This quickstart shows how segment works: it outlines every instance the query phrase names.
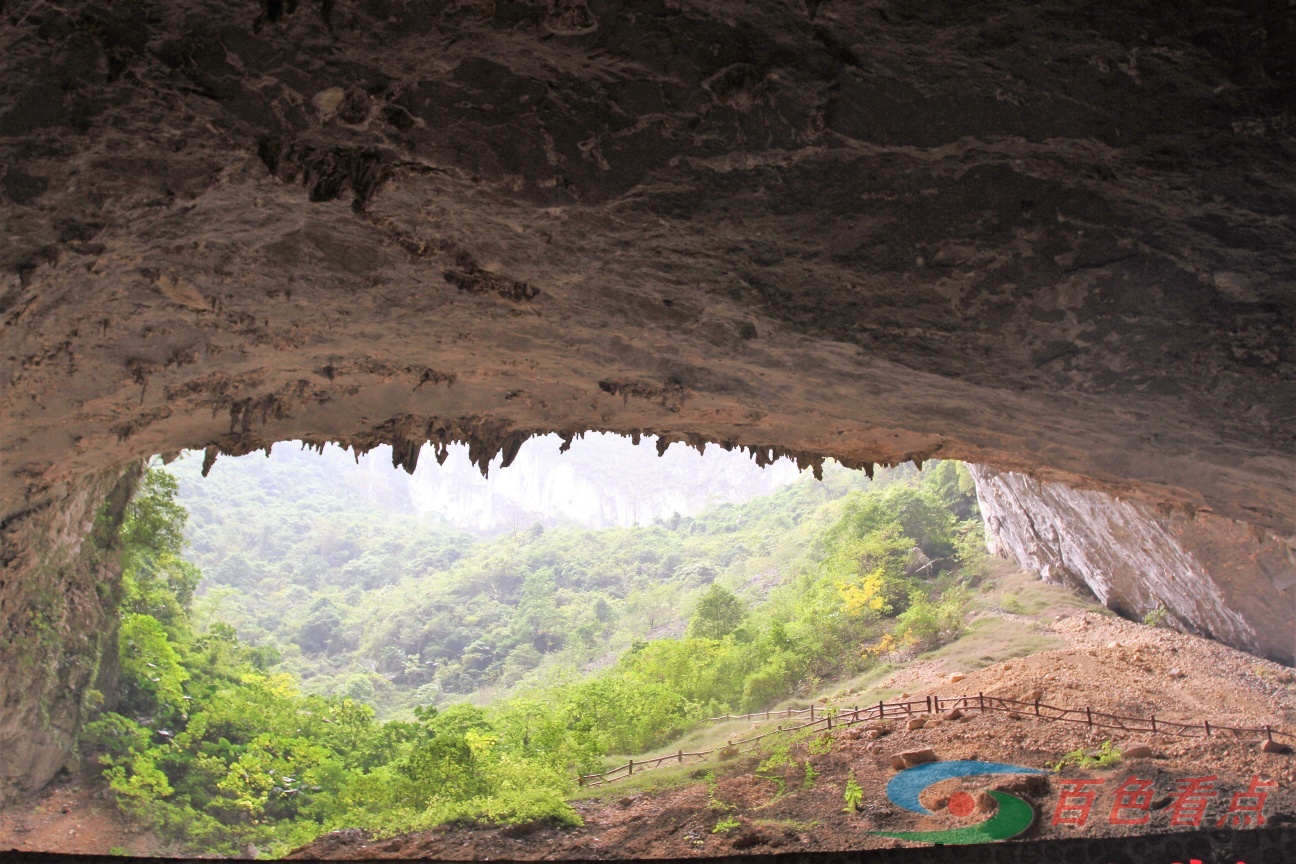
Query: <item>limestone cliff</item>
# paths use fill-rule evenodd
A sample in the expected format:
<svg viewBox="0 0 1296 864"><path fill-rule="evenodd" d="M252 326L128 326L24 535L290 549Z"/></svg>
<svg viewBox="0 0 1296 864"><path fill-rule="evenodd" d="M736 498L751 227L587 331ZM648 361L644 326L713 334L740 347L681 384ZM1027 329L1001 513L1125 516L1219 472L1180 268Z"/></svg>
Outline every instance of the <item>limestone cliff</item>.
<svg viewBox="0 0 1296 864"><path fill-rule="evenodd" d="M977 484L977 493L991 551L1013 559L1047 581L1086 588L1110 609L1135 619L1164 606L1169 624L1290 665L1296 662L1296 560L1289 545L1262 531L1207 513L1189 514L1041 481L1022 475L969 465Z"/></svg>
<svg viewBox="0 0 1296 864"><path fill-rule="evenodd" d="M115 557L117 533L139 474L136 466L124 471L109 471L86 480L60 508L49 507L28 516L17 531L5 531L1 560L5 569L0 578L0 703L0 805L19 792L37 790L49 781L75 752L76 738L85 714L114 693L117 672L115 646L120 573Z"/></svg>

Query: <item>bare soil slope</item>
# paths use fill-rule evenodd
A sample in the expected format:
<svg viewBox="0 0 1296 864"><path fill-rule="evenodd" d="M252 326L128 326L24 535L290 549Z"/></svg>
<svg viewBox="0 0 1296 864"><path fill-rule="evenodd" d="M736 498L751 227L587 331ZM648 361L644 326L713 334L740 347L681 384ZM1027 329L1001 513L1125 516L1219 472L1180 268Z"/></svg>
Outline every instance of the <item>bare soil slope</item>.
<svg viewBox="0 0 1296 864"><path fill-rule="evenodd" d="M581 828L451 828L375 841L358 831L336 832L294 853L290 858L350 858L535 859L710 856L741 852L865 849L908 844L869 832L936 830L981 822L985 812L957 818L940 800L962 790L974 795L987 788L1009 789L1032 803L1038 818L1022 839L1131 834L1171 830L1177 780L1215 775L1217 795L1210 800L1200 827L1216 827L1254 776L1273 782L1263 809L1269 828L1296 822L1296 757L1260 752L1260 737L1215 734L1211 739L1118 734L1062 723L986 713L910 731L901 723L875 724L879 737L859 726L796 740L781 760L773 744L761 752L711 764L655 771L596 790L577 805L585 823ZM1034 628L1067 647L995 663L975 671L960 671L952 654L911 663L882 684L913 696L974 694L1025 697L1038 689L1048 703L1187 722L1296 729L1296 680L1286 668L1202 639L1090 612L1076 612L1042 620L998 612L1012 628ZM1151 758L1125 759L1104 769L1067 767L1039 783L998 776L949 780L930 788L921 800L936 813L928 818L907 812L887 801L884 787L893 775L891 754L930 746L941 760L979 759L1045 769L1078 748L1097 748L1109 737L1122 750L1137 744L1151 746ZM1131 776L1153 781L1155 793L1146 826L1109 825L1118 785ZM1102 780L1085 826L1052 825L1064 780L1081 778ZM843 789L852 774L864 791L858 813L843 813ZM843 697L839 705L866 704L871 693Z"/></svg>
<svg viewBox="0 0 1296 864"><path fill-rule="evenodd" d="M0 850L16 850L74 854L102 854L111 850L135 856L155 856L167 854L161 842L149 832L139 830L128 822L111 799L99 791L102 785L95 776L84 776L54 783L39 793L0 812Z"/></svg>

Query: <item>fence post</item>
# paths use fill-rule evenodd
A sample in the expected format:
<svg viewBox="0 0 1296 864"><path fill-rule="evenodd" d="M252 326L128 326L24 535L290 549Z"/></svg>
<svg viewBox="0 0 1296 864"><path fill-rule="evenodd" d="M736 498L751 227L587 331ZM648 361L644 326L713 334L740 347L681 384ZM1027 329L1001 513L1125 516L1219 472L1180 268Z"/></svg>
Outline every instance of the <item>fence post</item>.
<svg viewBox="0 0 1296 864"><path fill-rule="evenodd" d="M1087 719L1087 726L1091 729L1093 725L1092 712L1090 706L1086 706L1085 710Z"/></svg>
<svg viewBox="0 0 1296 864"><path fill-rule="evenodd" d="M1037 697L1034 701L1034 712L1036 717L1040 717L1040 699Z"/></svg>
<svg viewBox="0 0 1296 864"><path fill-rule="evenodd" d="M985 707L984 694L981 692L978 693L979 708L981 713L985 713Z"/></svg>
<svg viewBox="0 0 1296 864"><path fill-rule="evenodd" d="M1272 731L1271 726L1267 724L1265 727L1265 731L1266 735L1268 741L1272 742Z"/></svg>
<svg viewBox="0 0 1296 864"><path fill-rule="evenodd" d="M1211 737L1210 736L1210 726L1209 721L1204 721L1205 733L1207 738Z"/></svg>
<svg viewBox="0 0 1296 864"><path fill-rule="evenodd" d="M1152 732L1154 733L1157 731L1155 715L1152 715L1151 720Z"/></svg>
<svg viewBox="0 0 1296 864"><path fill-rule="evenodd" d="M683 764L683 752L681 747L678 752L677 756L679 764Z"/></svg>
<svg viewBox="0 0 1296 864"><path fill-rule="evenodd" d="M578 786L583 787L585 778L584 775L582 775L578 777Z"/></svg>
<svg viewBox="0 0 1296 864"><path fill-rule="evenodd" d="M767 722L770 718L770 712L767 708L767 710L765 713L765 719Z"/></svg>
<svg viewBox="0 0 1296 864"><path fill-rule="evenodd" d="M809 715L811 723L814 721L814 705L812 702L809 709Z"/></svg>
<svg viewBox="0 0 1296 864"><path fill-rule="evenodd" d="M927 709L927 713L929 714L933 713L932 708L932 697L929 695L926 699Z"/></svg>
<svg viewBox="0 0 1296 864"><path fill-rule="evenodd" d="M827 730L831 730L833 727L833 716L831 712L826 715L827 719Z"/></svg>
<svg viewBox="0 0 1296 864"><path fill-rule="evenodd" d="M878 719L880 720L884 719L885 715L885 705L883 700L879 700L878 707L879 714L878 715Z"/></svg>

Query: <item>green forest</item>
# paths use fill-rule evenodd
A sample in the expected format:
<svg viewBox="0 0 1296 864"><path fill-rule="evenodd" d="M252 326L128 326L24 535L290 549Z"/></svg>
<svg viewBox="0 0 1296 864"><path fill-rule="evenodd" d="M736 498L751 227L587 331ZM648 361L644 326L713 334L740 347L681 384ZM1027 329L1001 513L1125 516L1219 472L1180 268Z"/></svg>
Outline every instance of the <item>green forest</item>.
<svg viewBox="0 0 1296 864"><path fill-rule="evenodd" d="M87 726L82 752L98 759L121 811L187 852L220 855L284 853L326 831L358 826L382 836L452 822L580 821L569 801L579 774L668 743L717 713L758 710L805 698L898 652L930 649L958 635L972 588L985 573L984 542L971 478L958 462L880 471L874 481L830 464L821 482L805 477L772 495L632 529L533 528L478 538L441 524L330 494L327 476L299 476L287 495L266 486L212 488L208 497L180 504L185 465L148 469L122 529L123 588L120 609L118 693L91 695L97 718Z"/></svg>

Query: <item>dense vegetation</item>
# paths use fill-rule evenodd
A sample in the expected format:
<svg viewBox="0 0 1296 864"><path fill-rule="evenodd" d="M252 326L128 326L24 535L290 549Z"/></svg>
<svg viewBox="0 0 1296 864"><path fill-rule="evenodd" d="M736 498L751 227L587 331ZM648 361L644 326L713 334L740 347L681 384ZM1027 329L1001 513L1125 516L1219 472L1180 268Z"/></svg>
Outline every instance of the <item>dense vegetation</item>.
<svg viewBox="0 0 1296 864"><path fill-rule="evenodd" d="M217 566L220 581L195 602L202 574L182 557L187 512L177 501L177 480L160 468L149 471L123 528L125 573L120 632L122 683L86 735L123 810L188 850L234 855L247 847L282 852L326 830L350 826L391 833L457 820L514 821L579 819L564 800L580 771L593 770L610 754L636 753L668 742L713 712L756 709L817 692L822 682L860 671L882 652L934 646L959 631L967 587L985 566L970 477L948 461L918 472L893 470L872 484L837 469L822 484L806 479L772 496L645 528L601 531L535 529L485 541L388 514L265 512L270 526L298 518L305 527L267 544L246 543ZM311 549L353 542L356 552L339 564L301 569ZM346 675L315 675L331 686L304 694L297 674L330 665Z"/></svg>

